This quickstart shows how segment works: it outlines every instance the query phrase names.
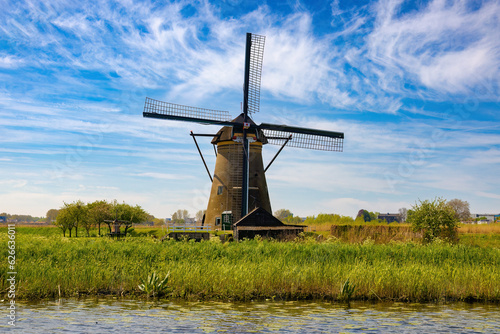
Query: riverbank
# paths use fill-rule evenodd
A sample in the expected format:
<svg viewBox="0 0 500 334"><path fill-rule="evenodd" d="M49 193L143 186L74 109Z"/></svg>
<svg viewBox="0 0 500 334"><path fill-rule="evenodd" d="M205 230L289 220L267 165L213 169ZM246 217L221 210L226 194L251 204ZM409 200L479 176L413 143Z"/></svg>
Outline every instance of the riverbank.
<svg viewBox="0 0 500 334"><path fill-rule="evenodd" d="M262 299L303 300L307 299L336 300L345 299L346 295L341 293L341 285L348 280L356 288L350 297L354 300L414 301L477 301L500 302L500 249L438 243L425 246L410 242L405 243L375 244L369 240L363 243L349 244L334 240L319 243L312 240L292 242L275 242L251 240L238 243L161 241L150 237L128 237L119 241L106 238L64 238L40 227L39 234L19 227L16 232L17 300L104 295L144 297L138 286L149 274L155 272L162 278L170 271L170 277L164 298L176 298L192 300L238 300L245 301ZM1 288L6 296L7 287L7 260L0 265L2 275ZM1 229L1 244L7 245L7 233ZM2 248L3 258L7 259L7 246Z"/></svg>

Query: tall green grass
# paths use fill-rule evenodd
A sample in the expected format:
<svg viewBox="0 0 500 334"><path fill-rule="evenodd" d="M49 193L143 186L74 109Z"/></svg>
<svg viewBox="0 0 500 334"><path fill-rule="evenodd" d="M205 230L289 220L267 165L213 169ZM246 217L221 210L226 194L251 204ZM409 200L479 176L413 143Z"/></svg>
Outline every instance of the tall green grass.
<svg viewBox="0 0 500 334"><path fill-rule="evenodd" d="M128 237L119 241L106 238L66 238L56 235L40 235L24 233L23 228L17 228L17 270L18 274L17 299L28 299L70 297L84 295L143 295L138 286L150 273L156 272L161 278L170 272L166 296L171 298L236 300L269 299L317 299L342 300L340 288L347 280L357 288L350 299L417 301L460 300L500 301L500 250L496 249L437 243L424 246L413 243L394 243L378 245L371 242L348 244L336 241L319 243L308 240L297 242L244 241L239 243L158 241L149 237ZM2 290L5 295L8 287L6 282L7 262L2 260L0 267ZM0 230L1 245L7 245L6 230ZM3 258L7 260L7 246L1 248Z"/></svg>

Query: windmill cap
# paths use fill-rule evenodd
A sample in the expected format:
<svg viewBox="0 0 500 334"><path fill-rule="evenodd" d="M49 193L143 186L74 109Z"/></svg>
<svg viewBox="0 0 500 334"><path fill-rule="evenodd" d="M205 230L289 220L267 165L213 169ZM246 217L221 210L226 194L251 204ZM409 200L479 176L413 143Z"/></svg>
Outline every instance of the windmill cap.
<svg viewBox="0 0 500 334"><path fill-rule="evenodd" d="M249 135L253 134L257 141L263 144L267 144L267 140L262 130L257 128L257 126L251 118L247 117L246 121L243 113L231 121L231 122L239 124L232 127L230 126L226 126L220 129L214 137L211 143L216 144L223 141L231 141L234 135L238 133L242 133L243 129L244 123L249 123L251 128L247 130Z"/></svg>

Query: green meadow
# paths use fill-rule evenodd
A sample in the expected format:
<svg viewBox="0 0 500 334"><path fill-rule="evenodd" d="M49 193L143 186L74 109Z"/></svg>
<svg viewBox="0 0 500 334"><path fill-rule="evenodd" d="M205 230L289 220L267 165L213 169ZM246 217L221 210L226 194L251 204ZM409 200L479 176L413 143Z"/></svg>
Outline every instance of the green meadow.
<svg viewBox="0 0 500 334"><path fill-rule="evenodd" d="M137 287L153 272L162 278L171 273L160 298L177 298L193 300L240 300L244 301L260 299L297 300L307 299L346 300L346 291L341 286L347 282L350 288L348 298L353 300L434 301L475 301L500 302L500 250L498 246L498 234L487 234L486 239L467 237L465 241L454 245L440 242L425 245L412 241L392 241L379 245L369 238L362 242L351 243L335 238L328 238L320 242L313 237L287 242L256 240L222 243L216 238L204 242L160 240L150 235L162 236L161 228L135 230L132 235L120 240L114 240L107 237L92 237L64 238L58 228L42 227L31 228L18 226L16 230L16 299L35 299L106 295L146 298L144 292ZM6 299L8 287L7 228L0 228L1 251L4 259L0 264L2 291Z"/></svg>

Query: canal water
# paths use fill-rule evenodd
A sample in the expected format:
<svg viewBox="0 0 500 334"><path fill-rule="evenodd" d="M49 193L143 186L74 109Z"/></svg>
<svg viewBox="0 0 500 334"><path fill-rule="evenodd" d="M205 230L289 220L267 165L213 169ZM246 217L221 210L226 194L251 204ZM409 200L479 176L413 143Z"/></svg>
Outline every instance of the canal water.
<svg viewBox="0 0 500 334"><path fill-rule="evenodd" d="M216 333L409 333L500 333L500 305L458 303L444 304L367 303L358 301L349 305L321 302L298 302L264 301L244 303L212 302L160 302L114 299L70 299L57 301L48 301L33 303L17 302L16 328L7 325L7 315L0 325L0 332L39 333Z"/></svg>

